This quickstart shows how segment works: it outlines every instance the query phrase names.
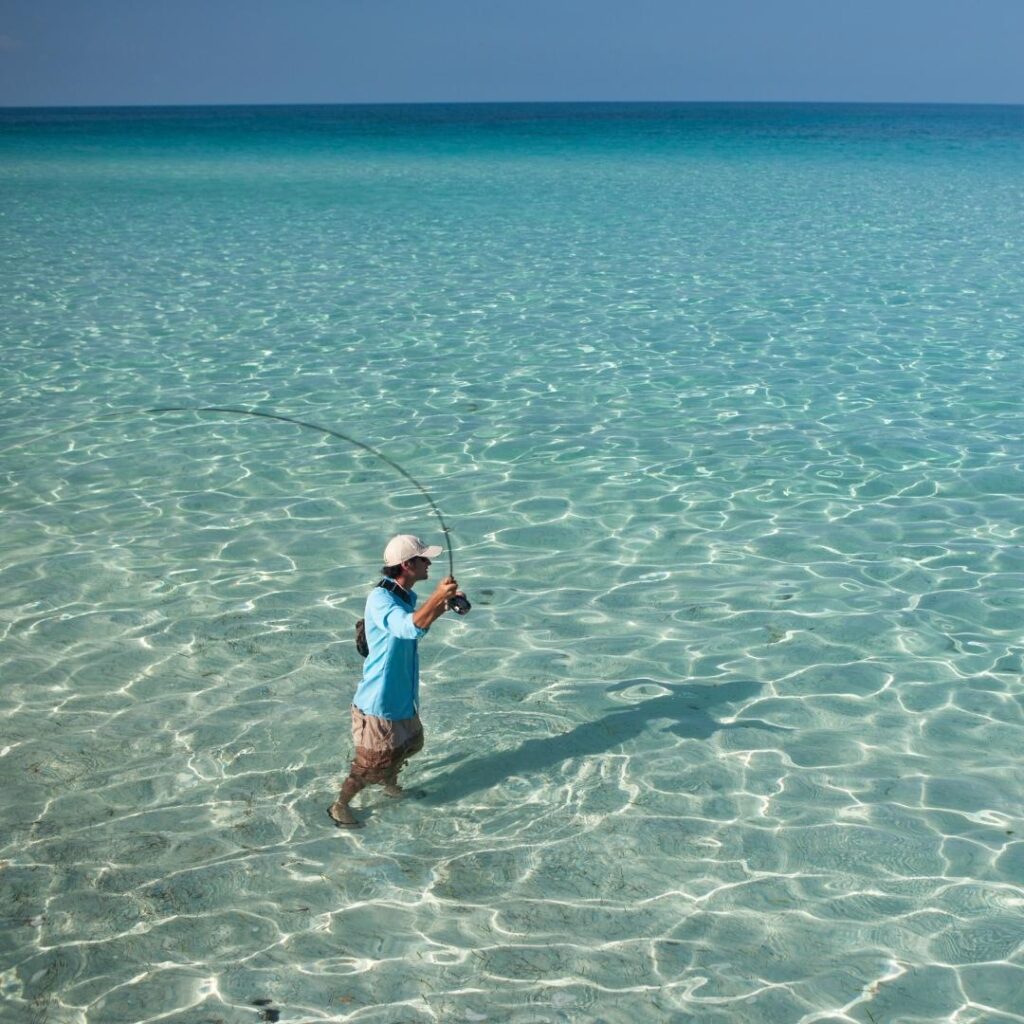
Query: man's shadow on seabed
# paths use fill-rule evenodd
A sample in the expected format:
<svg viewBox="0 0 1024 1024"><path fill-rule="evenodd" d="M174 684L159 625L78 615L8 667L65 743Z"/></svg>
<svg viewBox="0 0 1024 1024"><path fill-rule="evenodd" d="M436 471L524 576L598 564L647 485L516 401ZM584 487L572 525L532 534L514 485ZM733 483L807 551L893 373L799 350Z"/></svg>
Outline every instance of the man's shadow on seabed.
<svg viewBox="0 0 1024 1024"><path fill-rule="evenodd" d="M472 793L493 787L509 777L538 774L566 761L606 752L643 733L650 722L661 719L672 721L662 731L688 739L706 739L716 731L745 728L781 733L793 731L758 719L744 719L723 724L705 711L714 704L743 702L756 695L761 685L751 681L737 681L714 684L665 684L649 679L632 679L607 688L609 694L647 684L670 692L629 705L578 726L564 734L527 740L514 749L460 761L456 756L433 763L432 769L451 767L428 782L429 790L424 802L433 803L454 802Z"/></svg>

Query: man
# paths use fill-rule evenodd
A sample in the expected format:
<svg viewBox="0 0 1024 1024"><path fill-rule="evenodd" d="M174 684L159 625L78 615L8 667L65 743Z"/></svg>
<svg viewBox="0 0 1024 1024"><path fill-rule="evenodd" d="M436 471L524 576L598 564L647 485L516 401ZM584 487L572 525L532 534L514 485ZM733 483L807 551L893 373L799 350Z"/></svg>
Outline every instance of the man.
<svg viewBox="0 0 1024 1024"><path fill-rule="evenodd" d="M390 540L384 552L384 579L368 596L365 608L365 633L369 650L351 708L352 728L355 753L350 772L328 814L338 828L360 828L364 823L355 818L348 804L367 784L381 784L388 796L399 798L405 794L397 778L406 761L423 747L423 730L418 716L419 700L418 641L435 621L448 610L450 601L458 594L456 581L450 577L444 578L419 610L413 584L427 580L431 561L444 551L440 546L428 546L412 535L397 535Z"/></svg>

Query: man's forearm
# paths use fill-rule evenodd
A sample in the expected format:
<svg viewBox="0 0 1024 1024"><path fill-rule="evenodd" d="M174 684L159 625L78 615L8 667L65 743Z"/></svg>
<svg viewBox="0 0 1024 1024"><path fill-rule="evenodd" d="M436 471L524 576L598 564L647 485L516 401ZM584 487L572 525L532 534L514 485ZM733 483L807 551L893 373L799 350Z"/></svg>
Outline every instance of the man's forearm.
<svg viewBox="0 0 1024 1024"><path fill-rule="evenodd" d="M447 598L442 595L433 594L426 600L422 606L414 612L412 619L414 625L421 629L428 629L431 624L447 611Z"/></svg>

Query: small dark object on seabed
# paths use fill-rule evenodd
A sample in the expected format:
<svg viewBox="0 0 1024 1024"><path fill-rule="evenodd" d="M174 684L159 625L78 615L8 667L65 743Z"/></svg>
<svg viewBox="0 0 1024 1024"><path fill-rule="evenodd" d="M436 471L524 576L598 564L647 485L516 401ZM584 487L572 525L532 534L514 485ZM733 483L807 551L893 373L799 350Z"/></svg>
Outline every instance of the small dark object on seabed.
<svg viewBox="0 0 1024 1024"><path fill-rule="evenodd" d="M265 1022L270 1022L274 1024L280 1020L280 1011L272 1007L272 1000L262 998L251 1001L251 1005L260 1008L259 1019Z"/></svg>

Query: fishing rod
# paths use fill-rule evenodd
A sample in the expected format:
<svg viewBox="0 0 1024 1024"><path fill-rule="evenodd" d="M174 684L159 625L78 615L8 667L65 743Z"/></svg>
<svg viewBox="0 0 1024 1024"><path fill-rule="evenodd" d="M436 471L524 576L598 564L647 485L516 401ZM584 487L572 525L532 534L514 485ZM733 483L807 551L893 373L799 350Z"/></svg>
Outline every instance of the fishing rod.
<svg viewBox="0 0 1024 1024"><path fill-rule="evenodd" d="M426 488L401 466L384 453L370 445L340 431L285 415L258 410L235 407L192 407L163 406L142 410L146 414L156 415L168 413L222 413L248 416L290 423L337 438L365 451L379 459L395 470L412 484L423 496L436 516L447 541L446 547L449 563L449 575L454 576L453 559L450 541L450 532L436 503Z"/></svg>
<svg viewBox="0 0 1024 1024"><path fill-rule="evenodd" d="M277 413L240 407L214 406L160 406L137 410L139 415L159 415L171 413L201 414L211 413L247 416L289 423L339 439L372 455L393 469L414 486L426 500L438 520L446 541L445 547L449 563L449 576L454 577L454 567L450 531L437 504L425 487L397 462L378 449L343 432L307 421ZM42 439L70 431L102 418L128 414L118 411L111 411L28 440L16 443L0 449L0 453L31 444ZM458 595L451 601L451 608L461 614L465 614L471 607L464 595Z"/></svg>

